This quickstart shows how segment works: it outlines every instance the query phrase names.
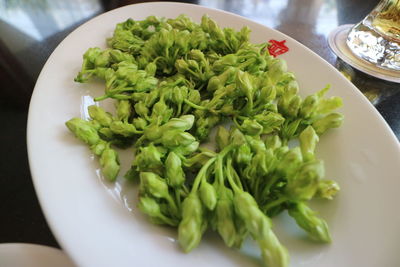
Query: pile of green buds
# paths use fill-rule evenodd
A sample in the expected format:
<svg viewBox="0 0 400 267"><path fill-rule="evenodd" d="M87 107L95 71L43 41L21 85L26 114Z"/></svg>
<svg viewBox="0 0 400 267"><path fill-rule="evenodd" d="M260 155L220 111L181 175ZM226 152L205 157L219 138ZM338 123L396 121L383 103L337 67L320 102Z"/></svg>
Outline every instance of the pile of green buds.
<svg viewBox="0 0 400 267"><path fill-rule="evenodd" d="M298 94L299 88L294 75L288 71L285 62L268 54L268 43L254 44L249 42L250 30L246 27L238 31L228 28L221 29L209 16L203 16L199 25L183 14L174 19L158 18L151 16L141 21L128 20L117 25L113 36L108 39L109 49L91 48L83 55L82 69L74 81L85 82L91 79L102 79L105 83L105 94L94 100L115 99L115 111L113 115L97 105L89 106L90 121L74 118L66 122L67 127L98 156L104 178L112 182L116 180L121 169L116 148L132 147L135 155L131 168L123 177L139 182L139 208L154 223L178 227L178 239L183 250L188 253L198 245L206 229L210 228L217 232L228 247L240 248L246 237L251 236L259 245L263 260L268 267L289 266L288 252L272 231L271 217L286 211L314 241L331 242L327 224L306 204L314 197L332 199L340 188L335 181L324 179L324 163L315 156L316 146L321 136L329 129L339 127L343 119L342 114L333 112L343 104L339 97L325 98L328 87L304 98ZM215 150L207 149L204 144L210 141L215 141ZM210 140L213 128L216 140Z"/></svg>

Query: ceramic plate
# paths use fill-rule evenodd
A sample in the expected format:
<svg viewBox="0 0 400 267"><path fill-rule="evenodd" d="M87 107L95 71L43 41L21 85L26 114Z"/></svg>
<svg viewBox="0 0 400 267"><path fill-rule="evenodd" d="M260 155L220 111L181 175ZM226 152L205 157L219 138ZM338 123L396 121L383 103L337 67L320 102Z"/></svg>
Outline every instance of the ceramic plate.
<svg viewBox="0 0 400 267"><path fill-rule="evenodd" d="M314 53L286 35L236 15L195 5L171 3L147 3L123 7L101 15L84 24L68 36L55 50L43 68L33 93L28 122L28 145L30 165L35 187L47 219L59 243L79 266L258 266L260 262L257 247L249 241L240 252L226 248L215 234L207 234L199 247L189 254L183 254L176 243L176 230L153 225L137 210L135 188L125 184L121 177L115 185L106 184L98 175L98 163L89 150L66 129L64 122L75 116L87 117L85 107L93 103L92 98L103 94L103 85L94 83L84 84L73 83L73 79L80 69L83 54L87 48L96 46L105 47L105 39L111 36L116 24L129 18L142 19L149 15L163 16L173 18L183 13L198 22L203 14L208 14L222 26L230 26L238 29L246 25L252 29L252 42L263 42L273 39L280 41L285 40L290 52L282 55L298 79L302 95L310 94L322 88L328 83L333 86L329 94L343 97L345 121L342 127L331 131L322 137L316 154L326 162L327 177L338 181L343 189L334 201L313 203L315 207L329 223L334 241L329 245L320 245L306 240L299 229L284 214L274 220L274 230L284 245L289 249L292 266L396 266L399 262L400 214L398 210L400 182L399 178L400 154L399 143L384 120L362 94L334 68ZM121 156L125 170L132 159L132 151L127 151Z"/></svg>

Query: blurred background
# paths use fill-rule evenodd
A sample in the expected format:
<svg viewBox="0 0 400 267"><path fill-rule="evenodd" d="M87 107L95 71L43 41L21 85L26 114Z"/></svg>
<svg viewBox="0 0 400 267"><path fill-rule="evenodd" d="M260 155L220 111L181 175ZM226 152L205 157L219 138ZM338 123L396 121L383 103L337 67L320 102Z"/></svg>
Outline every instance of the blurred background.
<svg viewBox="0 0 400 267"><path fill-rule="evenodd" d="M26 148L26 123L30 98L37 78L44 64L57 45L71 32L86 21L106 11L126 5L147 1L87 0L0 0L0 120L2 124L0 135L1 156L0 161L0 211L2 217L0 231L0 242L24 242L58 246L47 225L39 206L30 177ZM327 39L330 32L340 25L357 23L365 17L379 1L375 0L198 0L180 2L197 4L228 11L241 15L285 33L311 49L337 68L365 94L383 116L395 133L400 139L400 95L399 84L382 81L356 71L336 57L329 48Z"/></svg>

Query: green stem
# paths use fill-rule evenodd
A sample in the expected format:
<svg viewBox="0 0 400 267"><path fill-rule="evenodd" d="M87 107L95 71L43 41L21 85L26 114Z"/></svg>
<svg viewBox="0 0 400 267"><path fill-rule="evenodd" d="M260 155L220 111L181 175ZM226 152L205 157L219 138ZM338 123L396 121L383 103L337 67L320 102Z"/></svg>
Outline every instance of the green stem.
<svg viewBox="0 0 400 267"><path fill-rule="evenodd" d="M180 192L181 196L186 197L187 197L187 196L190 192L190 191L185 184L183 184L181 189Z"/></svg>
<svg viewBox="0 0 400 267"><path fill-rule="evenodd" d="M235 115L233 118L233 121L235 125L238 129L242 131L243 129L239 123L238 124L237 118Z"/></svg>
<svg viewBox="0 0 400 267"><path fill-rule="evenodd" d="M243 190L243 186L242 184L239 176L235 169L234 169L232 164L230 165L229 165L233 174L233 176L237 185L238 185L241 190ZM230 158L229 158L230 160L232 159Z"/></svg>
<svg viewBox="0 0 400 267"><path fill-rule="evenodd" d="M162 214L161 213L158 217L167 224L171 226L175 226L178 224L175 222L171 219Z"/></svg>
<svg viewBox="0 0 400 267"><path fill-rule="evenodd" d="M227 159L226 174L227 178L230 185L235 192L241 192L242 190L238 187L233 178L229 167L232 163L232 159L230 157Z"/></svg>
<svg viewBox="0 0 400 267"><path fill-rule="evenodd" d="M201 110L208 110L208 108L205 108L207 107L197 105L186 99L184 99L184 103L188 105L193 108Z"/></svg>
<svg viewBox="0 0 400 267"><path fill-rule="evenodd" d="M253 99L252 95L248 95L246 96L248 100L248 101L245 107L246 113L247 114L251 113L250 112L253 108Z"/></svg>
<svg viewBox="0 0 400 267"><path fill-rule="evenodd" d="M263 206L262 210L266 213L272 208L277 206L287 201L288 199L288 198L284 196L279 196L281 197L277 199L271 202L270 202Z"/></svg>
<svg viewBox="0 0 400 267"><path fill-rule="evenodd" d="M265 187L262 192L262 195L267 195L271 188L276 182L279 178L279 176L275 174L271 177L271 178L267 183Z"/></svg>
<svg viewBox="0 0 400 267"><path fill-rule="evenodd" d="M219 155L218 154L216 163L215 168L216 181L218 181L219 185L219 186L223 186L224 182L223 171L223 158Z"/></svg>
<svg viewBox="0 0 400 267"><path fill-rule="evenodd" d="M178 105L178 110L177 108L176 116L179 116L181 114L182 110L182 103L181 103L179 104Z"/></svg>
<svg viewBox="0 0 400 267"><path fill-rule="evenodd" d="M212 157L214 158L209 159L203 166L198 173L196 177L193 185L191 191L191 193L195 193L198 189L201 181L203 180L203 176L205 176L208 169L214 162L216 159L216 157Z"/></svg>
<svg viewBox="0 0 400 267"><path fill-rule="evenodd" d="M105 95L98 97L94 98L94 101L101 101L106 99L110 97L109 95Z"/></svg>
<svg viewBox="0 0 400 267"><path fill-rule="evenodd" d="M178 207L175 202L173 198L173 196L172 198L169 194L166 198L166 199L173 211L173 213L177 216L175 217L179 217L179 211Z"/></svg>

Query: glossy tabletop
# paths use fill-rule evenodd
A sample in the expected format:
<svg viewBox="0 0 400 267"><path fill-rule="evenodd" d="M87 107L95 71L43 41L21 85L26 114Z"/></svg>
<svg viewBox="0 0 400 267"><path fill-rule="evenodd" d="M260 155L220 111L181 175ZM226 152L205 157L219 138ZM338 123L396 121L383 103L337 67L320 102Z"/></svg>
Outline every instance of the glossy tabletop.
<svg viewBox="0 0 400 267"><path fill-rule="evenodd" d="M73 30L94 16L118 7L144 1L80 0L1 0L0 5L0 119L3 126L0 131L1 156L0 161L0 243L9 242L18 242L33 243L54 246L58 245L46 223L35 194L30 175L26 149L26 124L29 102L35 82L45 62L57 45ZM371 101L389 124L396 136L400 139L400 85L376 79L353 69L335 56L329 48L327 39L330 32L340 25L358 23L379 1L375 0L200 0L187 2L225 10L244 16L289 35L315 52L336 67L360 89Z"/></svg>

